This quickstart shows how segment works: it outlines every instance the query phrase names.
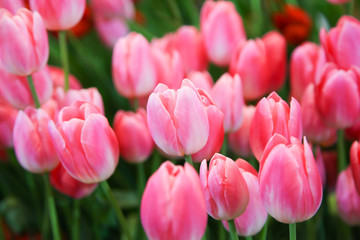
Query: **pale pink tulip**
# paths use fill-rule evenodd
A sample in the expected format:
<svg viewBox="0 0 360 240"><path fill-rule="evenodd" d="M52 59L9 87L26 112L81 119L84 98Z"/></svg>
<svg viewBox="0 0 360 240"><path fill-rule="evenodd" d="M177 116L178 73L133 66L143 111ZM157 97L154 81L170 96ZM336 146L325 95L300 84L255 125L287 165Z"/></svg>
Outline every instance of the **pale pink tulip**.
<svg viewBox="0 0 360 240"><path fill-rule="evenodd" d="M25 6L24 0L0 0L0 8L2 8L6 9L12 13L12 14L16 14L16 13L20 8L24 8Z"/></svg>
<svg viewBox="0 0 360 240"><path fill-rule="evenodd" d="M214 83L213 84L213 80L209 72L205 71L200 72L198 71L193 71L187 74L187 78L196 86L196 88L202 89L209 93L210 93Z"/></svg>
<svg viewBox="0 0 360 240"><path fill-rule="evenodd" d="M197 173L192 166L185 162L185 167L173 165L170 161L166 161L160 167L149 179L146 186L141 202L140 213L142 224L148 238L149 239L167 240L199 239L204 235L207 223L207 218L206 205L199 178Z"/></svg>
<svg viewBox="0 0 360 240"><path fill-rule="evenodd" d="M100 15L107 18L120 17L126 19L130 19L134 18L135 14L135 9L134 2L131 0L91 0L91 3L93 11L96 15Z"/></svg>
<svg viewBox="0 0 360 240"><path fill-rule="evenodd" d="M108 47L112 48L121 37L125 37L129 32L129 30L125 19L118 17L107 18L100 15L95 15L94 19L95 27L100 38Z"/></svg>

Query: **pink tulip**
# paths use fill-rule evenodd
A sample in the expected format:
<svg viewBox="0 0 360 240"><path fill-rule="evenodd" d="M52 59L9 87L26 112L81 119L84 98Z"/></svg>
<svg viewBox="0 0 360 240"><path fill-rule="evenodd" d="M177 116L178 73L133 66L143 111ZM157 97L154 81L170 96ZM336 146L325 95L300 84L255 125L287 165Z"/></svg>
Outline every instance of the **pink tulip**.
<svg viewBox="0 0 360 240"><path fill-rule="evenodd" d="M166 161L160 167L148 180L141 202L140 213L142 224L148 238L162 240L170 239L174 240L189 239L201 239L205 232L207 221L206 205L203 193L201 187L199 177L197 173L192 166L185 162L185 167L173 165L170 161Z"/></svg>
<svg viewBox="0 0 360 240"><path fill-rule="evenodd" d="M326 56L328 61L334 62L339 68L347 70L352 66L356 66L360 68L360 45L358 41L360 37L360 21L353 17L349 16L342 16L339 20L336 27L332 28L327 34L325 29L321 29L320 34L320 39L321 43L325 50Z"/></svg>
<svg viewBox="0 0 360 240"><path fill-rule="evenodd" d="M119 155L119 151L117 139L106 118L102 115L100 110L95 106L89 103L77 102L68 107L64 107L59 113L59 118L57 128L52 121L49 124L49 131L52 142L63 166L72 177L84 183L95 183L103 181L110 177L114 171L118 162Z"/></svg>
<svg viewBox="0 0 360 240"><path fill-rule="evenodd" d="M213 84L213 80L209 72L205 71L200 72L198 71L193 71L187 74L187 78L198 88L202 89L209 93L210 93L214 83Z"/></svg>
<svg viewBox="0 0 360 240"><path fill-rule="evenodd" d="M196 88L189 80L185 79L181 88L177 90L169 89L165 84L159 84L149 98L147 106L147 120L149 129L155 143L162 151L171 156L177 156L190 155L197 152L205 146L209 136L209 123L207 114Z"/></svg>
<svg viewBox="0 0 360 240"><path fill-rule="evenodd" d="M329 126L342 129L353 125L357 119L360 113L360 90L359 86L360 82L360 70L355 67L346 71L337 69L335 65L331 63L325 65L320 79L316 82L315 89L315 101L317 109L320 115Z"/></svg>
<svg viewBox="0 0 360 240"><path fill-rule="evenodd" d="M241 156L245 157L249 157L253 155L251 148L249 138L250 140L250 128L251 124L255 111L255 107L253 106L244 106L243 111L243 122L240 128L236 131L228 134L228 139L229 145L232 150L232 151Z"/></svg>
<svg viewBox="0 0 360 240"><path fill-rule="evenodd" d="M125 160L130 163L136 163L143 162L151 155L153 148L154 144L151 136L147 126L146 115L146 111L143 109L139 109L136 113L130 112L126 112L121 110L116 113L113 125L114 125L114 130L118 140L120 152Z"/></svg>
<svg viewBox="0 0 360 240"><path fill-rule="evenodd" d="M132 0L91 0L91 2L92 8L95 14L96 15L100 15L104 17L109 18L120 17L126 19L130 19L134 18L135 14L135 8L134 4Z"/></svg>
<svg viewBox="0 0 360 240"><path fill-rule="evenodd" d="M50 66L46 67L48 68L51 78L53 82L54 88L55 89L59 87L63 88L64 86L64 73L62 69L54 66ZM81 83L79 81L76 77L71 74L69 76L69 85L70 89L81 89L82 87Z"/></svg>
<svg viewBox="0 0 360 240"><path fill-rule="evenodd" d="M207 168L207 161L203 160L200 167L200 179L205 196L208 213L215 219L220 220L231 220L241 215L245 210L249 201L249 191L241 172L235 162L231 159L217 153L210 159L209 170Z"/></svg>
<svg viewBox="0 0 360 240"><path fill-rule="evenodd" d="M163 52L170 52L174 50L175 50L174 45L174 34L172 33L168 33L163 36L164 37L158 38L153 38L151 41L151 46L155 49L157 49Z"/></svg>
<svg viewBox="0 0 360 240"><path fill-rule="evenodd" d="M10 105L4 102L0 102L0 133L1 131L0 138L0 148L9 148L13 147L13 129L18 112L19 111Z"/></svg>
<svg viewBox="0 0 360 240"><path fill-rule="evenodd" d="M320 206L322 199L322 183L312 151L304 136L304 144L302 144L298 138L291 137L290 142L281 135L275 134L270 141L266 149L260 162L259 181L261 197L264 205L268 213L278 221L284 223L293 223L305 221L311 218L317 211Z"/></svg>
<svg viewBox="0 0 360 240"><path fill-rule="evenodd" d="M19 111L14 125L13 134L14 149L17 158L21 166L28 171L35 173L44 173L53 170L59 163L59 159L55 150L51 142L51 138L47 129L48 128L48 124L51 120L48 114L41 109L37 109L29 107L23 111Z"/></svg>
<svg viewBox="0 0 360 240"><path fill-rule="evenodd" d="M33 13L26 9L23 8L18 11L16 15L13 15L5 9L0 9L0 62L6 71L12 74L23 76L29 75L39 70L44 67L48 59L49 53L48 39L43 20L37 12Z"/></svg>
<svg viewBox="0 0 360 240"><path fill-rule="evenodd" d="M129 32L129 30L125 19L118 17L107 18L100 15L95 15L94 19L95 27L100 38L108 47L112 48L121 37L125 37Z"/></svg>
<svg viewBox="0 0 360 240"><path fill-rule="evenodd" d="M336 188L336 198L338 210L340 217L348 224L352 226L359 225L360 223L360 196L356 189L352 172L349 166L348 168L340 173L337 181Z"/></svg>
<svg viewBox="0 0 360 240"><path fill-rule="evenodd" d="M305 91L308 85L315 82L316 64L320 50L319 46L311 42L305 42L294 50L291 56L290 65L290 76L291 96L295 98L300 102Z"/></svg>
<svg viewBox="0 0 360 240"><path fill-rule="evenodd" d="M229 65L233 53L238 43L245 40L246 36L241 18L232 2L224 1L205 1L202 7L200 19L201 31L204 41L205 48L208 56L211 61L218 65L223 66Z"/></svg>
<svg viewBox="0 0 360 240"><path fill-rule="evenodd" d="M83 183L75 179L69 175L69 174L62 165L63 164L59 164L55 169L50 172L49 177L50 182L53 187L58 191L73 198L78 199L85 197L89 195L96 189L97 185L96 183L90 184Z"/></svg>
<svg viewBox="0 0 360 240"><path fill-rule="evenodd" d="M130 33L125 37L118 40L114 48L112 60L112 65L113 79L115 86L119 93L126 97L131 98L144 96L150 94L154 89L157 83L157 78L158 78L155 59L149 43L142 35L135 33Z"/></svg>
<svg viewBox="0 0 360 240"><path fill-rule="evenodd" d="M243 236L252 236L258 233L263 227L266 222L268 215L263 205L261 198L259 189L258 174L256 171L249 163L242 159L237 159L236 163L242 173L248 188L249 192L249 202L245 211L245 212L238 217L234 219L236 228L238 235ZM228 229L227 222L223 222L224 226Z"/></svg>
<svg viewBox="0 0 360 240"><path fill-rule="evenodd" d="M240 128L243 120L243 116L242 114L244 102L241 79L238 75L231 77L228 73L224 73L220 78L213 87L211 91L211 95L213 98L215 103L220 109L224 114L224 128L225 132L233 132Z"/></svg>
<svg viewBox="0 0 360 240"><path fill-rule="evenodd" d="M321 178L322 186L325 187L326 181L326 172L324 160L321 150L322 149L318 146L315 151L316 155L316 164Z"/></svg>
<svg viewBox="0 0 360 240"><path fill-rule="evenodd" d="M273 91L267 98L263 98L257 105L250 128L250 146L256 158L260 160L267 144L271 137L276 133L281 135L286 138L290 142L290 137L302 138L302 118L300 105L293 97L289 107L287 103L283 100Z"/></svg>
<svg viewBox="0 0 360 240"><path fill-rule="evenodd" d="M9 11L13 14L17 14L16 13L20 8L24 8L25 6L24 0L0 0L0 8L3 8Z"/></svg>
<svg viewBox="0 0 360 240"><path fill-rule="evenodd" d="M302 102L301 101L303 129L304 134L310 142L315 144L319 144L324 147L333 145L337 139L337 132L335 128L328 127L323 120L319 114L316 108L315 98L314 94L314 84L310 83L307 88L303 95Z"/></svg>
<svg viewBox="0 0 360 240"><path fill-rule="evenodd" d="M33 11L37 11L41 15L44 20L46 28L50 30L66 30L71 28L77 24L81 19L84 13L86 4L86 0L29 0L30 6Z"/></svg>
<svg viewBox="0 0 360 240"><path fill-rule="evenodd" d="M247 100L255 100L274 90L277 90L281 88L285 80L286 64L286 42L283 36L276 32L270 32L261 39L251 40L239 43L232 56L232 58L229 71L232 75L239 74L242 80L243 85L244 97Z"/></svg>
<svg viewBox="0 0 360 240"><path fill-rule="evenodd" d="M208 117L209 127L209 136L207 141L204 147L199 151L191 156L194 162L200 162L205 159L208 160L216 153L220 151L223 144L224 136L224 130L223 125L224 115L218 107L214 103L211 99L209 95L202 89L197 89L201 97L202 102L204 106Z"/></svg>
<svg viewBox="0 0 360 240"><path fill-rule="evenodd" d="M5 100L12 105L17 108L23 109L28 106L35 106L33 99L28 82L27 78L24 76L19 76L8 73L0 67L0 85L1 83L0 93ZM39 100L41 104L48 100L52 96L53 92L53 83L50 76L48 69L46 67L41 70L32 74L34 84Z"/></svg>
<svg viewBox="0 0 360 240"><path fill-rule="evenodd" d="M352 144L350 151L350 161L351 169L354 181L355 186L359 194L360 194L360 148L359 143L360 142L356 141Z"/></svg>

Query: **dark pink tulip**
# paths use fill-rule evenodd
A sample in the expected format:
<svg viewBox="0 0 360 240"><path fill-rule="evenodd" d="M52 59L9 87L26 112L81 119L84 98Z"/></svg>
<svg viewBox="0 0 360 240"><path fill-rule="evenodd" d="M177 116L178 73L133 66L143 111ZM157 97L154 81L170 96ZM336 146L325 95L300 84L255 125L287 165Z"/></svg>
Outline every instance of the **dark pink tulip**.
<svg viewBox="0 0 360 240"><path fill-rule="evenodd" d="M126 97L131 98L146 96L152 92L158 82L158 78L155 60L152 49L148 41L141 35L137 33L130 33L125 37L119 39L116 43L113 51L112 64L113 81L118 92Z"/></svg>
<svg viewBox="0 0 360 240"><path fill-rule="evenodd" d="M100 15L104 17L109 18L120 17L126 19L130 19L134 18L135 14L135 9L134 2L131 0L91 0L91 3L93 11L96 15Z"/></svg>
<svg viewBox="0 0 360 240"><path fill-rule="evenodd" d="M260 160L267 144L271 137L276 133L281 135L286 138L290 142L290 137L302 138L302 118L300 105L293 97L289 106L280 96L273 92L267 98L263 98L257 105L250 128L250 146L256 158Z"/></svg>
<svg viewBox="0 0 360 240"><path fill-rule="evenodd" d="M325 65L323 69L322 74L315 86L315 101L317 109L320 115L326 123L329 126L342 129L353 125L357 119L360 113L360 90L359 86L360 82L360 70L355 67L346 71L337 69L335 65L330 63Z"/></svg>
<svg viewBox="0 0 360 240"><path fill-rule="evenodd" d="M166 161L160 167L149 179L146 186L141 202L140 213L142 225L149 239L166 240L200 239L204 235L207 223L207 218L206 205L199 178L197 173L192 166L185 162L185 167L173 165L170 161Z"/></svg>
<svg viewBox="0 0 360 240"><path fill-rule="evenodd" d="M57 126L51 121L48 127L52 142L63 166L72 177L84 183L95 183L103 181L110 177L114 171L118 162L119 152L118 143L115 134L109 124L107 119L102 115L100 110L93 104L81 102L76 102L72 105L61 109L58 115L58 122Z"/></svg>
<svg viewBox="0 0 360 240"><path fill-rule="evenodd" d="M13 14L17 14L16 13L20 8L24 8L25 6L24 0L0 0L0 8L3 8L9 11Z"/></svg>
<svg viewBox="0 0 360 240"><path fill-rule="evenodd" d="M213 84L213 80L209 72L205 71L200 72L198 71L193 71L187 74L187 78L196 86L196 88L202 89L209 93L210 93L214 83Z"/></svg>
<svg viewBox="0 0 360 240"><path fill-rule="evenodd" d="M121 110L116 113L113 125L115 133L117 137L119 145L119 148L123 158L130 163L137 163L145 161L151 154L153 149L154 144L151 136L147 126L146 113L145 109L139 109L136 113L132 112L126 112Z"/></svg>
<svg viewBox="0 0 360 240"><path fill-rule="evenodd" d="M157 146L165 153L171 156L183 156L184 154L189 155L196 153L204 147L209 137L209 123L207 114L202 102L200 95L195 87L189 80L185 79L181 88L177 90L169 89L165 84L159 84L149 98L147 105L147 121L150 132Z"/></svg>
<svg viewBox="0 0 360 240"><path fill-rule="evenodd" d="M352 144L350 151L350 162L352 174L354 179L354 183L357 190L360 195L360 148L359 143L360 142L356 141Z"/></svg>
<svg viewBox="0 0 360 240"><path fill-rule="evenodd" d="M125 19L118 17L107 18L100 15L95 15L94 19L95 27L100 38L108 47L112 48L116 43L119 38L124 37L129 33L129 30Z"/></svg>
<svg viewBox="0 0 360 240"><path fill-rule="evenodd" d="M18 110L6 103L1 100L0 105L0 133L1 131L0 138L0 148L9 148L13 147L13 129L18 112Z"/></svg>
<svg viewBox="0 0 360 240"><path fill-rule="evenodd" d="M307 88L303 95L302 102L301 101L303 129L304 134L311 143L318 144L325 147L333 145L337 139L337 132L335 128L332 128L326 125L324 121L319 114L316 107L314 92L314 84L310 83Z"/></svg>
<svg viewBox="0 0 360 240"><path fill-rule="evenodd" d="M360 68L360 45L358 40L360 37L360 21L353 17L349 16L342 16L339 20L336 27L332 28L327 34L325 29L321 29L320 34L320 39L321 43L324 48L326 55L327 60L336 64L339 68L347 70L352 66L356 66Z"/></svg>
<svg viewBox="0 0 360 240"><path fill-rule="evenodd" d="M201 31L204 41L205 49L210 60L214 63L221 66L225 66L229 65L233 53L238 43L242 41L246 40L246 36L241 17L238 13L233 3L228 1L205 1L202 7L201 12L200 21Z"/></svg>
<svg viewBox="0 0 360 240"><path fill-rule="evenodd" d="M261 197L264 205L268 213L278 221L284 223L293 223L305 221L311 218L317 211L320 206L322 199L322 183L312 151L304 136L304 144L302 144L298 138L291 137L290 141L279 134L275 134L270 141L260 162L259 179Z"/></svg>
<svg viewBox="0 0 360 240"><path fill-rule="evenodd" d="M55 150L55 149L51 143L51 137L48 130L48 125L51 120L48 114L44 110L28 107L23 111L19 111L14 125L13 134L14 149L17 158L21 166L28 171L35 173L44 173L53 170L59 163L59 159Z"/></svg>
<svg viewBox="0 0 360 240"><path fill-rule="evenodd" d="M53 82L54 88L55 89L59 87L64 88L64 74L63 69L53 66L49 66L46 68L48 68L51 78ZM69 88L72 89L81 89L82 87L81 83L79 81L76 77L71 74L69 76Z"/></svg>
<svg viewBox="0 0 360 240"><path fill-rule="evenodd" d="M50 182L53 187L58 191L73 198L78 199L85 197L89 195L96 189L97 185L96 183L91 184L87 184L79 181L70 176L69 174L62 165L63 164L59 164L55 169L50 172L49 177Z"/></svg>
<svg viewBox="0 0 360 240"><path fill-rule="evenodd" d="M295 98L300 102L305 91L308 85L315 82L316 66L316 61L317 63L320 47L312 42L305 42L296 48L292 53L290 63L290 76L291 96Z"/></svg>
<svg viewBox="0 0 360 240"><path fill-rule="evenodd" d="M49 53L48 37L43 20L37 12L33 13L23 7L14 15L4 9L0 9L0 62L5 70L10 73L22 76L30 75L44 67L48 59Z"/></svg>
<svg viewBox="0 0 360 240"><path fill-rule="evenodd" d="M238 74L233 77L229 73L224 73L218 80L214 85L211 91L211 95L215 103L224 114L224 128L225 132L233 132L240 128L243 120L243 108L244 104L243 91L241 80Z"/></svg>
<svg viewBox="0 0 360 240"><path fill-rule="evenodd" d="M232 151L241 156L245 157L249 157L253 155L251 148L249 138L250 140L250 128L251 124L255 111L255 107L253 106L244 106L243 111L243 122L240 128L236 131L228 134L228 139L229 145L232 150Z"/></svg>
<svg viewBox="0 0 360 240"><path fill-rule="evenodd" d="M340 173L337 180L336 189L336 198L338 210L340 217L348 224L352 226L359 225L360 223L360 196L356 188L354 181L353 175L349 166L348 168Z"/></svg>
<svg viewBox="0 0 360 240"><path fill-rule="evenodd" d="M84 13L86 4L86 0L29 0L30 6L33 11L37 11L41 15L44 20L46 28L50 30L66 30L71 28L77 24L81 19Z"/></svg>
<svg viewBox="0 0 360 240"><path fill-rule="evenodd" d="M233 160L217 153L210 159L209 169L207 169L207 161L203 160L200 167L200 178L202 187L205 194L206 204L208 213L215 219L220 220L231 220L241 215L245 210L249 201L249 191L246 183L239 168Z"/></svg>

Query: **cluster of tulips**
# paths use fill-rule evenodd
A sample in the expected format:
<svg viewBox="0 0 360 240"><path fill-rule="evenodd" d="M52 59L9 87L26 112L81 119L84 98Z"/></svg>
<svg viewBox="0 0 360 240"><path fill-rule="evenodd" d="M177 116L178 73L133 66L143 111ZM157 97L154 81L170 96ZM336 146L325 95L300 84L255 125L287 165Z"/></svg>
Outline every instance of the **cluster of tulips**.
<svg viewBox="0 0 360 240"><path fill-rule="evenodd" d="M344 222L352 226L360 225L360 70L360 22L355 16L343 15L334 28L319 30L320 44L305 42L293 49L287 57L289 34L273 30L256 39L248 39L241 16L232 1L204 1L200 6L198 26L182 26L174 32L151 40L140 33L129 32L127 21L135 18L136 2L129 0L91 0L95 25L101 39L112 51L112 79L116 91L129 102L134 111L118 109L111 126L106 115L102 95L95 87L84 89L75 76L71 75L67 49L67 31L75 26L82 18L87 4L85 0L30 0L27 4L23 1L1 0L0 6L0 149L13 148L19 164L28 172L44 175L46 198L53 239L58 240L64 237L59 224L52 188L77 200L91 195L99 184L111 203L120 224L118 229L127 240L135 238L128 228L127 217L117 202L107 181L114 173L120 160L138 166L136 186L141 200L138 210L142 226L148 239L209 239L208 214L230 232L231 240L238 239L238 235L250 238L262 230L261 238L265 240L269 216L279 222L289 224L290 239L296 239L296 223L307 221L317 213L327 192L335 190L337 211ZM48 30L56 31L62 60L62 68L47 65L49 56ZM151 159L157 169L147 179L144 162ZM286 88L288 65L289 75L289 99L283 99L276 91ZM215 80L209 72L209 68L216 68L222 72ZM80 238L77 231L72 237Z"/></svg>

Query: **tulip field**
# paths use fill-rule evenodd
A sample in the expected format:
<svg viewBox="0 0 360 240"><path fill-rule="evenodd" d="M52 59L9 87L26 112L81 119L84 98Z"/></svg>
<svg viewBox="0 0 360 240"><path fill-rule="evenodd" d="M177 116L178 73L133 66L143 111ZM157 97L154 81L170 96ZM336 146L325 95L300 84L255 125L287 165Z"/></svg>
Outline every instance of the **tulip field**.
<svg viewBox="0 0 360 240"><path fill-rule="evenodd" d="M360 0L62 0L0 0L0 240L146 240L284 240L345 240L360 239Z"/></svg>

